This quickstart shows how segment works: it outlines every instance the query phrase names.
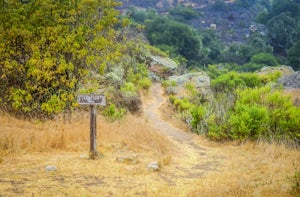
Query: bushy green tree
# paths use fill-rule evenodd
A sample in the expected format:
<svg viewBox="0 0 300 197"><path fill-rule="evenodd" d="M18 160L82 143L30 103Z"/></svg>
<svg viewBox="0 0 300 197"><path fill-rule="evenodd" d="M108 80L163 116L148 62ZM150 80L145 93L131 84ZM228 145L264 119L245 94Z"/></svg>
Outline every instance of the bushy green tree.
<svg viewBox="0 0 300 197"><path fill-rule="evenodd" d="M149 21L146 25L146 34L151 44L159 47L162 46L167 46L171 48L177 54L170 54L174 56L179 55L184 57L188 60L201 60L202 57L201 54L202 43L200 38L196 31L187 25L171 20L165 17L158 17L153 20Z"/></svg>
<svg viewBox="0 0 300 197"><path fill-rule="evenodd" d="M261 69L262 67L269 66L278 66L279 64L276 58L272 54L268 53L259 53L251 57L250 62L247 63L243 65L240 69L240 71L252 72Z"/></svg>
<svg viewBox="0 0 300 197"><path fill-rule="evenodd" d="M93 1L77 0L73 1L69 0L58 1L46 0L39 0L23 2L12 0L10 1L1 1L0 12L0 79L1 109L17 113L22 113L39 116L44 115L49 115L60 112L75 105L74 94L78 87L79 82L87 72L87 68L93 68L99 71L104 70L108 60L113 59L117 55L116 40L116 33L114 26L118 21L118 12L114 9L118 4L113 1L105 1L101 0Z"/></svg>
<svg viewBox="0 0 300 197"><path fill-rule="evenodd" d="M288 57L289 65L295 70L300 70L300 54L299 56L300 52L300 40L298 40L296 44L291 48L288 51Z"/></svg>
<svg viewBox="0 0 300 197"><path fill-rule="evenodd" d="M285 56L286 56L287 49L291 48L294 44L296 41L300 39L300 19L299 17L295 18L289 13L283 13L279 15L274 17L267 22L268 33L268 37L272 46L274 47L274 52L280 55Z"/></svg>
<svg viewBox="0 0 300 197"><path fill-rule="evenodd" d="M274 48L275 54L286 57L288 49L294 45L296 41L300 39L300 5L298 0L276 0L272 2L272 6L268 10L258 16L257 21L266 25L268 29L268 34L267 34L269 41Z"/></svg>
<svg viewBox="0 0 300 197"><path fill-rule="evenodd" d="M272 54L268 53L259 53L251 57L250 62L252 63L259 64L263 64L267 66L278 66L279 64L275 57Z"/></svg>
<svg viewBox="0 0 300 197"><path fill-rule="evenodd" d="M224 62L231 63L235 63L241 65L246 63L249 62L252 56L259 53L273 53L273 48L267 43L266 38L265 36L257 33L253 33L245 44L234 44L230 45L228 49L224 51L222 55L223 61Z"/></svg>

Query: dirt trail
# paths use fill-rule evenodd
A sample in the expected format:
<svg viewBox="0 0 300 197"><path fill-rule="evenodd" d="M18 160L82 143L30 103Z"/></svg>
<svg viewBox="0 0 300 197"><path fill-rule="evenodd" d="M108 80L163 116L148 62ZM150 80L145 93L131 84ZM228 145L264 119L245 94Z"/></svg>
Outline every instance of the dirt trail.
<svg viewBox="0 0 300 197"><path fill-rule="evenodd" d="M144 110L146 117L156 130L161 133L169 137L169 138L176 146L177 151L174 152L178 153L174 155L175 167L180 174L181 171L183 177L188 179L193 178L199 178L211 171L220 171L222 164L225 160L223 155L219 153L216 149L199 144L199 139L197 135L192 133L185 132L175 127L161 118L161 113L159 109L163 103L167 102L167 98L163 94L163 89L161 85L157 83L152 86L150 90L150 94L153 97L151 101L144 103Z"/></svg>

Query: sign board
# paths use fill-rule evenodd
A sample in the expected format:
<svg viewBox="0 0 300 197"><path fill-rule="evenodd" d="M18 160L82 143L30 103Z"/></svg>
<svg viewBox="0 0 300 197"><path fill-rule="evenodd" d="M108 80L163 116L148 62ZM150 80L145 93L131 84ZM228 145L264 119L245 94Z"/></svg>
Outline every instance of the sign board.
<svg viewBox="0 0 300 197"><path fill-rule="evenodd" d="M105 97L104 95L99 95L93 94L85 95L81 94L83 95L78 95L77 100L79 104L84 105L99 105L106 106L106 102Z"/></svg>

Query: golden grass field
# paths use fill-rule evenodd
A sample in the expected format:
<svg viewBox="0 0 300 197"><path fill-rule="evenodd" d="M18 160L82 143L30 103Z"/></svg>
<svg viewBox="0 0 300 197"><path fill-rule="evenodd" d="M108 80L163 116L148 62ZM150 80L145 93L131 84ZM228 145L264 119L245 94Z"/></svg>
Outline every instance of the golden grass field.
<svg viewBox="0 0 300 197"><path fill-rule="evenodd" d="M143 115L129 115L125 118L116 122L109 122L99 114L97 120L97 132L98 151L104 155L96 160L91 160L85 157L89 149L89 111L80 111L67 116L62 116L54 120L42 121L17 119L6 114L0 114L0 196L294 196L299 196L300 193L295 193L295 173L300 171L300 151L283 145L249 142L238 146L235 142L222 144L211 142L203 137L192 134L193 140L184 142L178 141L159 133L153 126L150 120ZM161 167L159 171L152 171L147 169L147 165L153 161L158 161ZM46 165L56 165L58 170L54 172L45 172ZM163 121L169 121L168 116L164 116ZM130 158L121 161L117 158Z"/></svg>

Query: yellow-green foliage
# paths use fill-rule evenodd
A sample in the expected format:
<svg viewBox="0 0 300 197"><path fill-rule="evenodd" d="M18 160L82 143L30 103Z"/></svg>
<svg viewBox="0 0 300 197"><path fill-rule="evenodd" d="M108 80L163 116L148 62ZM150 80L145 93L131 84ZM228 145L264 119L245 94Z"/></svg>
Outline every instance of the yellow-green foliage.
<svg viewBox="0 0 300 197"><path fill-rule="evenodd" d="M149 74L149 72L146 65L143 63L137 63L132 65L128 68L126 76L126 81L130 82L137 86L138 89L143 89L148 90L150 87L152 83L150 79L148 78Z"/></svg>
<svg viewBox="0 0 300 197"><path fill-rule="evenodd" d="M113 27L118 21L117 17L118 13L114 8L118 4L113 1L95 0L97 1L85 1L81 0L75 1L68 0L64 1L40 0L24 2L20 1L4 1L0 9L0 94L2 98L1 109L12 112L29 114L38 116L43 115L48 115L60 112L74 105L74 94L77 89L79 81L87 74L88 67L97 68L101 74L106 67L106 64L111 60L119 56L119 45L116 44L116 32Z"/></svg>
<svg viewBox="0 0 300 197"><path fill-rule="evenodd" d="M231 92L237 89L237 88L252 87L260 87L270 82L277 82L280 76L281 78L281 74L280 72L276 72L268 74L263 75L259 75L255 73L240 73L233 71L226 73L214 79L211 83L212 87L215 91L222 92Z"/></svg>
<svg viewBox="0 0 300 197"><path fill-rule="evenodd" d="M107 117L108 119L113 120L121 119L126 113L126 109L122 108L119 109L115 106L116 105L111 103L104 109L103 114L103 115Z"/></svg>
<svg viewBox="0 0 300 197"><path fill-rule="evenodd" d="M242 139L250 137L255 139L262 138L280 140L295 140L298 144L300 141L299 133L300 129L300 109L294 106L290 98L282 95L282 92L273 90L269 87L261 87L263 88L246 89L237 91L238 98L235 106L231 114L228 127L230 135L234 138L242 138Z"/></svg>
<svg viewBox="0 0 300 197"><path fill-rule="evenodd" d="M134 84L130 82L126 82L121 88L122 89L120 89L122 93L125 97L136 96L137 94L137 89Z"/></svg>
<svg viewBox="0 0 300 197"><path fill-rule="evenodd" d="M262 84L276 80L280 75L276 73L264 76L260 76L252 73L242 73L230 72L213 80L213 87L216 92L214 96L206 101L197 102L193 97L179 99L174 96L170 96L170 100L179 112L189 111L190 115L188 121L192 129L198 133L203 133L207 135L212 139L216 140L235 139L243 140L252 139L263 139L273 141L286 141L300 144L300 108L293 105L290 97L284 96L281 90L271 86ZM186 87L190 95L198 95L192 84L187 84Z"/></svg>
<svg viewBox="0 0 300 197"><path fill-rule="evenodd" d="M177 110L181 112L186 111L188 111L193 107L195 106L186 98L181 99L171 95L170 97L170 101L173 103Z"/></svg>

